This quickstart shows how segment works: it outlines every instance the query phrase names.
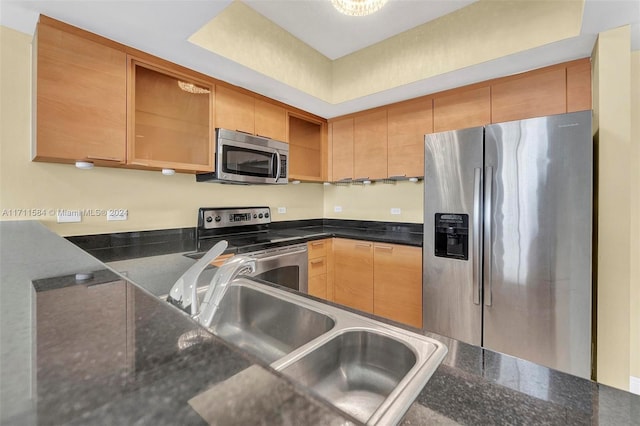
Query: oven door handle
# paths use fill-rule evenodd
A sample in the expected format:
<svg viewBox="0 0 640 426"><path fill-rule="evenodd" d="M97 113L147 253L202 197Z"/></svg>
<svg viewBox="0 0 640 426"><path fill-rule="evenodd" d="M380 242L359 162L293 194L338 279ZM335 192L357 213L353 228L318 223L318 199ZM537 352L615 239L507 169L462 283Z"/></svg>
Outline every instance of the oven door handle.
<svg viewBox="0 0 640 426"><path fill-rule="evenodd" d="M269 261L276 260L282 257L287 256L300 254L307 253L307 247L296 250L295 250L280 252L274 255L263 257L254 257L254 259L258 262L264 262ZM247 255L251 257L251 253L248 253L244 255Z"/></svg>

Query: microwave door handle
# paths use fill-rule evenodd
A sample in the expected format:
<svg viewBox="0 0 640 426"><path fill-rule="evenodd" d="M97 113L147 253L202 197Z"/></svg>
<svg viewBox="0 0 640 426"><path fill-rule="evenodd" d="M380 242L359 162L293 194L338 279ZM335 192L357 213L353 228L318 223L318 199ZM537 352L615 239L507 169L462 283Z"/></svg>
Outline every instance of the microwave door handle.
<svg viewBox="0 0 640 426"><path fill-rule="evenodd" d="M279 180L281 171L281 161L280 154L277 150L275 151L274 151L276 159L277 164L275 181L277 182Z"/></svg>

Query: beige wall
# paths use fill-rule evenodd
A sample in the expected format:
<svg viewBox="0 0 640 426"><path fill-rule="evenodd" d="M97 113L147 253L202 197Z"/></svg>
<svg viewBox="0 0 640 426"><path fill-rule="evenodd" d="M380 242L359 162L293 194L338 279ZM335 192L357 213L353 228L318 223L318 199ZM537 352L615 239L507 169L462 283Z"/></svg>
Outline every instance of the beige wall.
<svg viewBox="0 0 640 426"><path fill-rule="evenodd" d="M632 173L630 189L631 189L631 248L630 255L631 261L630 332L631 361L630 370L630 375L640 379L640 118L640 70L640 51L633 51L631 57L631 111L632 123L631 134L632 152L631 159L632 163L631 167Z"/></svg>
<svg viewBox="0 0 640 426"><path fill-rule="evenodd" d="M629 389L630 343L630 282L631 262L630 251L632 238L628 232L624 232L631 224L630 181L632 165L631 153L631 101L630 28L626 26L598 34L599 36L593 55L594 89L593 97L595 137L598 155L598 203L597 308L597 378L600 382L623 389Z"/></svg>
<svg viewBox="0 0 640 426"><path fill-rule="evenodd" d="M70 165L30 162L30 147L31 104L30 99L30 52L31 36L0 26L1 59L0 150L0 207L2 220L23 219L39 219L60 235L70 235L195 226L198 206L268 205L272 208L275 221L323 217L323 188L321 184L304 184L273 187L242 186L196 183L194 175L180 174L165 177L159 172L102 168L84 171ZM55 216L48 214L50 209L128 209L129 220L121 222L107 222L105 217L84 217L81 223L57 224ZM9 211L15 209L42 209L46 216L27 215ZM287 214L277 214L277 207L287 207Z"/></svg>
<svg viewBox="0 0 640 426"><path fill-rule="evenodd" d="M359 185L341 186L333 185L325 187L324 196L324 218L344 219L379 220L394 222L402 222L423 223L423 196L424 186L422 181L415 183L405 181L392 184L375 183L370 185ZM393 216L390 212L391 208L400 208L402 214ZM342 206L342 212L334 212L334 206Z"/></svg>

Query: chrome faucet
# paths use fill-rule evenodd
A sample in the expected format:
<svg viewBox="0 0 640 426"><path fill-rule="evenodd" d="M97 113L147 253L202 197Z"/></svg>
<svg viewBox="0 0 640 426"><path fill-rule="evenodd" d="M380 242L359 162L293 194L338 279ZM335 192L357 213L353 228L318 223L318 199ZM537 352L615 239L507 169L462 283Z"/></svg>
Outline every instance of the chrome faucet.
<svg viewBox="0 0 640 426"><path fill-rule="evenodd" d="M228 245L227 241L222 240L215 245L180 277L173 286L169 294L168 301L184 310L189 309L191 317L206 327L210 325L221 300L225 293L229 283L239 275L253 273L256 269L255 259L245 256L234 256L217 269L210 283L200 306L197 295L197 282L200 275L209 264L225 251Z"/></svg>
<svg viewBox="0 0 640 426"><path fill-rule="evenodd" d="M227 261L218 269L213 277L202 302L201 309L197 317L197 321L205 327L209 327L221 301L228 287L229 283L239 276L254 273L256 270L256 260L252 258L245 256L236 255Z"/></svg>

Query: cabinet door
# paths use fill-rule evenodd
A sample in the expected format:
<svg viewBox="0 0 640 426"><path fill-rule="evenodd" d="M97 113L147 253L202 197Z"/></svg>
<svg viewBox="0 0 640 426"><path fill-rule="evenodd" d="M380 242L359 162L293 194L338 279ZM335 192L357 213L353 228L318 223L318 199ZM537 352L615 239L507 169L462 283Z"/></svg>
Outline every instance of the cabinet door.
<svg viewBox="0 0 640 426"><path fill-rule="evenodd" d="M103 45L40 23L37 30L34 47L34 67L36 82L35 94L36 100L36 127L34 160L61 162L73 162L77 160L88 160L100 165L115 165L125 163L126 149L127 66L125 53Z"/></svg>
<svg viewBox="0 0 640 426"><path fill-rule="evenodd" d="M285 108L259 99L255 99L255 135L266 137L280 141L287 142L287 113Z"/></svg>
<svg viewBox="0 0 640 426"><path fill-rule="evenodd" d="M326 148L323 144L323 131L326 132L326 128L321 122L313 122L293 116L289 116L289 153L291 161L291 165L289 171L289 178L311 181L323 181L323 165L326 161Z"/></svg>
<svg viewBox="0 0 640 426"><path fill-rule="evenodd" d="M254 97L232 89L225 86L216 86L215 105L215 128L224 128L230 130L235 130L251 134L254 134L255 130L254 121L255 123Z"/></svg>
<svg viewBox="0 0 640 426"><path fill-rule="evenodd" d="M328 279L329 275L333 273L329 265L330 256L328 255L331 251L331 239L312 241L307 243L308 249L308 293L320 298L328 299L329 293L328 287L332 281Z"/></svg>
<svg viewBox="0 0 640 426"><path fill-rule="evenodd" d="M393 105L388 108L388 177L418 177L424 175L424 134L433 133L433 117L432 99L422 99L418 101Z"/></svg>
<svg viewBox="0 0 640 426"><path fill-rule="evenodd" d="M331 123L332 153L332 180L337 181L353 178L354 152L354 118L346 118L348 119L338 120Z"/></svg>
<svg viewBox="0 0 640 426"><path fill-rule="evenodd" d="M387 177L387 110L381 110L357 116L354 120L354 179L383 179Z"/></svg>
<svg viewBox="0 0 640 426"><path fill-rule="evenodd" d="M212 171L214 166L213 157L213 133L211 120L212 96L213 86L185 75L164 69L151 64L132 59L130 68L131 72L130 128L128 164L135 166L163 167L189 171Z"/></svg>
<svg viewBox="0 0 640 426"><path fill-rule="evenodd" d="M422 248L389 244L374 243L374 314L411 325L418 328L422 328Z"/></svg>
<svg viewBox="0 0 640 426"><path fill-rule="evenodd" d="M327 279L327 260L325 256L308 260L308 275L309 273L308 290L309 294L313 295L320 298L326 299L327 295L326 289Z"/></svg>
<svg viewBox="0 0 640 426"><path fill-rule="evenodd" d="M342 239L334 239L333 243L334 267L334 302L367 312L373 313L373 242Z"/></svg>
<svg viewBox="0 0 640 426"><path fill-rule="evenodd" d="M434 98L433 110L434 132L439 132L460 129L485 125L491 123L491 90L489 86L484 87L454 91Z"/></svg>
<svg viewBox="0 0 640 426"><path fill-rule="evenodd" d="M556 114L566 113L566 72L564 68L558 68L550 71L529 73L519 78L491 85L492 122L497 123Z"/></svg>

